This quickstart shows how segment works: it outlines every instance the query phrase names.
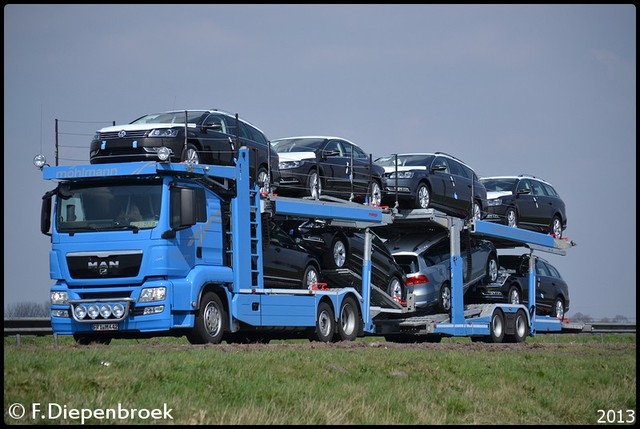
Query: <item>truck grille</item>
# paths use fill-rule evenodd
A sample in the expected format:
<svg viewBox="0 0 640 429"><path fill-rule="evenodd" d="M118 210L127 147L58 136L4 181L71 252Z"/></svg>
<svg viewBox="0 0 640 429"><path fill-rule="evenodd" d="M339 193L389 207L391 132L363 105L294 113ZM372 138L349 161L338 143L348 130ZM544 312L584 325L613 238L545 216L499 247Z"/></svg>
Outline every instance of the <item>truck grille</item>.
<svg viewBox="0 0 640 429"><path fill-rule="evenodd" d="M112 278L135 277L138 275L142 260L142 251L115 251L113 252L107 252L93 253L89 252L75 253L71 253L67 255L67 262L71 276L75 279Z"/></svg>

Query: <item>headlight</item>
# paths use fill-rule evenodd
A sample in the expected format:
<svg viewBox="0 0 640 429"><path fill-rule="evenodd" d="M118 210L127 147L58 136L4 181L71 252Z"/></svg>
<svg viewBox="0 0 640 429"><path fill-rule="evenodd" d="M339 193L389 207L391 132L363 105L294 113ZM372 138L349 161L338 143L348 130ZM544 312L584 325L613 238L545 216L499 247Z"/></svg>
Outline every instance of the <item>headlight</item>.
<svg viewBox="0 0 640 429"><path fill-rule="evenodd" d="M157 149L157 154L160 161L165 161L169 160L172 152L171 149L168 148L164 146L161 147Z"/></svg>
<svg viewBox="0 0 640 429"><path fill-rule="evenodd" d="M121 318L123 316L125 309L123 305L118 303L113 306L112 311L113 315L117 318Z"/></svg>
<svg viewBox="0 0 640 429"><path fill-rule="evenodd" d="M66 292L53 291L50 295L51 304L53 304L64 305L68 303L68 293Z"/></svg>
<svg viewBox="0 0 640 429"><path fill-rule="evenodd" d="M389 177L393 179L394 179L397 177L399 179L408 179L413 178L414 174L414 172L412 171L407 171L403 172L399 172L398 171L397 176L395 172L391 173Z"/></svg>
<svg viewBox="0 0 640 429"><path fill-rule="evenodd" d="M488 200L488 206L497 206L502 205L502 199L498 198L496 199L492 199Z"/></svg>
<svg viewBox="0 0 640 429"><path fill-rule="evenodd" d="M149 132L148 137L174 138L177 137L178 133L178 129L154 129Z"/></svg>
<svg viewBox="0 0 640 429"><path fill-rule="evenodd" d="M288 169L300 167L303 163L303 161L284 161L279 163L279 168L282 169Z"/></svg>
<svg viewBox="0 0 640 429"><path fill-rule="evenodd" d="M140 295L139 302L144 302L161 301L165 299L166 293L166 287L158 287L154 288L146 288L142 290Z"/></svg>

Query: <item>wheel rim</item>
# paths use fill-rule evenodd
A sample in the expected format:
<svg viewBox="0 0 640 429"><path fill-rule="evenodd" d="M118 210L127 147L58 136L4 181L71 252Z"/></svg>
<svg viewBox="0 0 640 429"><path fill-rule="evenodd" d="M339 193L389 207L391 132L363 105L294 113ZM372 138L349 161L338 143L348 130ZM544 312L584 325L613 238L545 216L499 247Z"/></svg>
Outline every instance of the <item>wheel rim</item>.
<svg viewBox="0 0 640 429"><path fill-rule="evenodd" d="M381 189L378 183L374 181L371 185L370 190L370 204L373 205L380 205L382 196L381 195Z"/></svg>
<svg viewBox="0 0 640 429"><path fill-rule="evenodd" d="M448 286L444 286L441 292L441 296L442 306L446 312L451 308L451 292Z"/></svg>
<svg viewBox="0 0 640 429"><path fill-rule="evenodd" d="M522 312L518 312L518 315L516 316L515 327L517 338L523 338L526 336L527 332L527 323L526 318Z"/></svg>
<svg viewBox="0 0 640 429"><path fill-rule="evenodd" d="M320 334L324 337L328 337L331 333L331 329L332 323L330 316L327 312L323 310L320 314L318 318L318 325Z"/></svg>
<svg viewBox="0 0 640 429"><path fill-rule="evenodd" d="M186 152L185 161L188 162L196 164L200 163L199 162L199 156L197 151L193 148L188 148Z"/></svg>
<svg viewBox="0 0 640 429"><path fill-rule="evenodd" d="M473 215L476 220L481 220L481 212L480 205L476 203L475 202L473 208L474 212Z"/></svg>
<svg viewBox="0 0 640 429"><path fill-rule="evenodd" d="M558 218L554 218L553 221L553 225L552 227L554 235L558 238L561 238L562 234L562 229L560 220Z"/></svg>
<svg viewBox="0 0 640 429"><path fill-rule="evenodd" d="M507 222L508 226L513 227L517 227L516 216L516 214L514 210L510 209L507 213Z"/></svg>
<svg viewBox="0 0 640 429"><path fill-rule="evenodd" d="M258 177L257 181L260 186L260 192L264 193L268 193L270 187L268 174L266 171L262 170L258 173Z"/></svg>
<svg viewBox="0 0 640 429"><path fill-rule="evenodd" d="M305 281L306 281L306 287L309 288L315 283L317 283L318 279L318 277L317 273L315 269L311 268L307 273Z"/></svg>
<svg viewBox="0 0 640 429"><path fill-rule="evenodd" d="M309 188L310 193L313 198L319 198L322 192L321 183L318 175L316 172L312 172L310 176L309 183Z"/></svg>
<svg viewBox="0 0 640 429"><path fill-rule="evenodd" d="M488 275L490 282L494 282L497 280L498 274L498 265L496 260L492 258L489 262L488 271Z"/></svg>
<svg viewBox="0 0 640 429"><path fill-rule="evenodd" d="M500 338L502 335L504 327L502 318L496 313L492 319L491 325L493 334L496 338Z"/></svg>
<svg viewBox="0 0 640 429"><path fill-rule="evenodd" d="M557 318L562 320L564 317L564 312L563 303L559 298L555 303L555 313Z"/></svg>
<svg viewBox="0 0 640 429"><path fill-rule="evenodd" d="M221 328L221 315L218 308L212 303L208 303L203 313L204 319L204 326L208 335L214 337L218 334Z"/></svg>
<svg viewBox="0 0 640 429"><path fill-rule="evenodd" d="M346 249L344 244L342 241L338 240L334 245L333 250L333 256L335 264L338 267L342 267L344 264L346 260Z"/></svg>
<svg viewBox="0 0 640 429"><path fill-rule="evenodd" d="M349 336L355 331L356 325L356 317L354 308L349 304L345 304L347 305L343 305L340 316L340 322L342 331L345 335Z"/></svg>
<svg viewBox="0 0 640 429"><path fill-rule="evenodd" d="M418 200L420 207L425 209L429 207L430 199L429 192L426 186L421 186L418 191Z"/></svg>
<svg viewBox="0 0 640 429"><path fill-rule="evenodd" d="M394 278L393 280L392 278L389 288L389 295L393 298L397 298L399 301L402 297L402 290L401 285L398 279Z"/></svg>
<svg viewBox="0 0 640 429"><path fill-rule="evenodd" d="M519 293L517 289L512 289L509 294L509 303L514 304L520 304L520 298Z"/></svg>

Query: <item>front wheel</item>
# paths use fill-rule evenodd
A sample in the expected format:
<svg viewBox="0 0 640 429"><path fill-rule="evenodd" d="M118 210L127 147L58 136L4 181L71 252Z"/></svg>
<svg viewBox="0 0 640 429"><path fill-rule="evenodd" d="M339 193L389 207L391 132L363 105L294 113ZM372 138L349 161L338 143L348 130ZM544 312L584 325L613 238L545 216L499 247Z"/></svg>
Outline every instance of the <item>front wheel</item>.
<svg viewBox="0 0 640 429"><path fill-rule="evenodd" d="M482 218L482 212L480 204L476 201L474 201L473 206L473 218L476 220L481 220Z"/></svg>
<svg viewBox="0 0 640 429"><path fill-rule="evenodd" d="M259 187L259 191L264 194L269 193L270 189L269 176L268 172L264 167L260 167L260 169L258 170L256 182Z"/></svg>
<svg viewBox="0 0 640 429"><path fill-rule="evenodd" d="M414 204L415 208L424 209L429 208L430 204L430 193L429 189L426 184L420 183L417 189L416 194L416 199Z"/></svg>
<svg viewBox="0 0 640 429"><path fill-rule="evenodd" d="M189 162L195 164L200 164L200 157L197 149L192 143L188 143L184 149L181 155L181 162Z"/></svg>
<svg viewBox="0 0 640 429"><path fill-rule="evenodd" d="M515 228L517 227L517 215L515 210L513 207L509 207L507 210L505 215L506 221L507 226Z"/></svg>
<svg viewBox="0 0 640 429"><path fill-rule="evenodd" d="M314 170L309 173L307 181L307 192L312 198L317 199L321 196L322 192L322 185L319 174Z"/></svg>
<svg viewBox="0 0 640 429"><path fill-rule="evenodd" d="M336 237L332 243L331 250L330 261L334 268L342 268L345 264L348 256L347 251L347 247L344 241L341 237Z"/></svg>
<svg viewBox="0 0 640 429"><path fill-rule="evenodd" d="M221 300L219 296L211 291L204 294L197 314L193 329L187 335L188 341L192 344L217 344L221 342L227 322L227 315Z"/></svg>
<svg viewBox="0 0 640 429"><path fill-rule="evenodd" d="M496 281L498 277L498 264L497 257L492 254L489 258L487 262L485 280L488 283L492 283Z"/></svg>

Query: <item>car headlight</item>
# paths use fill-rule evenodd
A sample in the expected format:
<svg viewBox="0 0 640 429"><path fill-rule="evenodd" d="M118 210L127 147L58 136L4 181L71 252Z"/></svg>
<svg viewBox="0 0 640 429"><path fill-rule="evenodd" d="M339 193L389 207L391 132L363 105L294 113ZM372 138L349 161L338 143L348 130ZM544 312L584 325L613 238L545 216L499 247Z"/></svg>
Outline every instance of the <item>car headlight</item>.
<svg viewBox="0 0 640 429"><path fill-rule="evenodd" d="M173 138L177 137L178 134L178 130L179 129L175 128L173 129L154 129L149 132L148 137Z"/></svg>
<svg viewBox="0 0 640 429"><path fill-rule="evenodd" d="M165 299L166 293L166 287L156 287L152 288L146 288L142 290L140 295L139 302L144 302L161 301Z"/></svg>
<svg viewBox="0 0 640 429"><path fill-rule="evenodd" d="M408 179L413 178L414 174L414 172L412 171L407 171L403 172L395 172L391 173L389 177L393 179L397 178L400 179Z"/></svg>
<svg viewBox="0 0 640 429"><path fill-rule="evenodd" d="M497 206L502 205L502 199L498 198L496 199L492 199L488 200L488 206Z"/></svg>
<svg viewBox="0 0 640 429"><path fill-rule="evenodd" d="M303 163L303 161L284 161L279 163L279 168L282 169L288 169L300 167Z"/></svg>

